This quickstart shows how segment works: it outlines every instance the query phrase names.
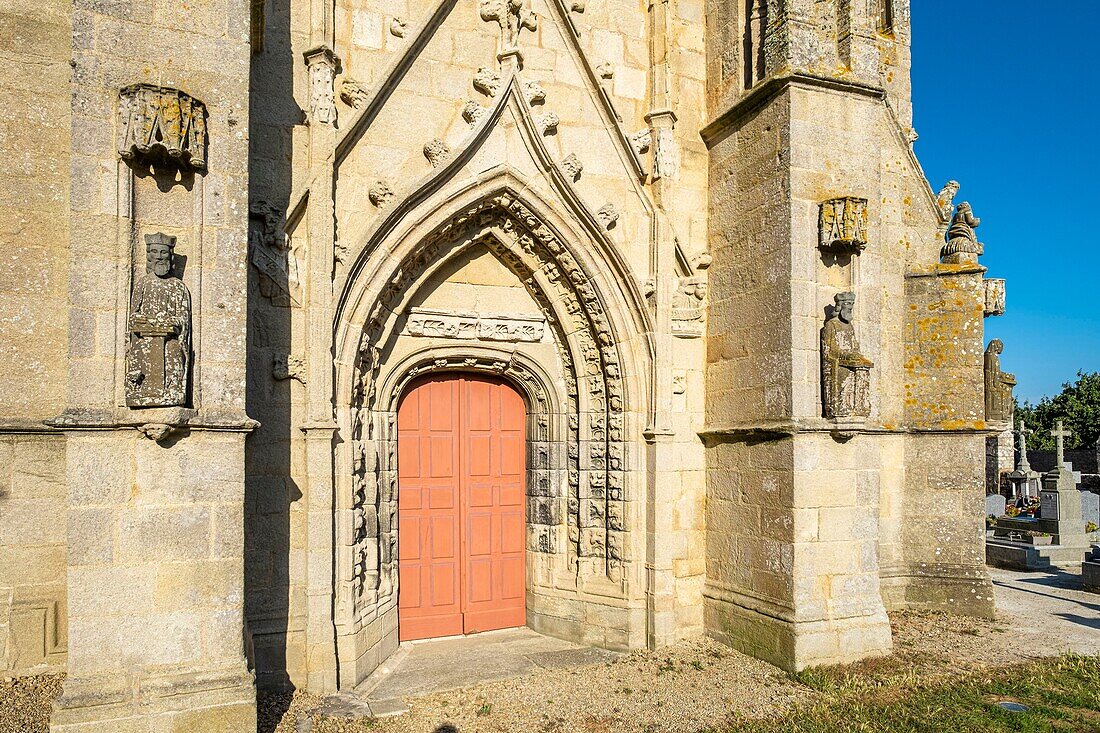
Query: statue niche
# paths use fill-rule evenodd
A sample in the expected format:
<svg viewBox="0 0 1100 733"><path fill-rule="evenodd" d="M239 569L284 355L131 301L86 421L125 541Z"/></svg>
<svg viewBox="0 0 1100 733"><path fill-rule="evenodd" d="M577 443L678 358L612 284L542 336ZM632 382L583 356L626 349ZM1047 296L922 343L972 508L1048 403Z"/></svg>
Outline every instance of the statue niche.
<svg viewBox="0 0 1100 733"><path fill-rule="evenodd" d="M128 323L129 341L126 357L126 404L131 407L186 406L189 378L191 334L191 302L189 290L183 282L173 274L175 237L159 233L145 236L146 250L146 273L137 283L132 293Z"/></svg>
<svg viewBox="0 0 1100 733"><path fill-rule="evenodd" d="M822 385L823 393L823 413L826 418L867 418L870 414L870 371L874 363L861 354L859 344L852 321L854 316L855 293L843 292L834 297L834 307L821 332Z"/></svg>
<svg viewBox="0 0 1100 733"><path fill-rule="evenodd" d="M1000 355L1003 351L1003 341L994 338L990 343L985 353L984 371L985 385L985 414L987 422L1011 422L1013 411L1013 402L1012 391L1017 382L1014 375L1001 370Z"/></svg>

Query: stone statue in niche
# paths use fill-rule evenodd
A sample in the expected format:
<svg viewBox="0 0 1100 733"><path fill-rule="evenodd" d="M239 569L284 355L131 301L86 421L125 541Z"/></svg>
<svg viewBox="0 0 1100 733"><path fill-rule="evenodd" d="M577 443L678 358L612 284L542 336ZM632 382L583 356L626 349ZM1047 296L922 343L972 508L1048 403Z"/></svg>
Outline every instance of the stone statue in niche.
<svg viewBox="0 0 1100 733"><path fill-rule="evenodd" d="M202 102L179 90L147 84L135 84L122 89L119 94L119 129L118 151L123 160L138 162L156 167L167 164L185 171L204 171L206 167L207 132L206 127L206 108Z"/></svg>
<svg viewBox="0 0 1100 733"><path fill-rule="evenodd" d="M945 264L977 264L978 256L984 254L984 247L977 239L975 230L979 227L981 220L975 216L969 203L963 202L958 205L947 232L946 237L947 243L941 251L941 256Z"/></svg>
<svg viewBox="0 0 1100 733"><path fill-rule="evenodd" d="M127 351L125 381L127 406L134 407L184 406L187 401L190 365L191 330L191 301L188 287L173 273L175 237L159 233L146 236L146 274L137 283L133 291L128 322L129 342Z"/></svg>
<svg viewBox="0 0 1100 733"><path fill-rule="evenodd" d="M987 422L1011 422L1013 411L1013 403L1012 392L1017 381L1014 375L1001 370L1000 355L1003 351L1003 341L994 338L990 343L985 353L984 369L985 387L985 414Z"/></svg>
<svg viewBox="0 0 1100 733"><path fill-rule="evenodd" d="M861 353L853 324L856 295L850 292L841 292L834 297L834 307L821 332L822 385L823 389L823 413L826 418L867 418L870 414L870 371L875 364Z"/></svg>

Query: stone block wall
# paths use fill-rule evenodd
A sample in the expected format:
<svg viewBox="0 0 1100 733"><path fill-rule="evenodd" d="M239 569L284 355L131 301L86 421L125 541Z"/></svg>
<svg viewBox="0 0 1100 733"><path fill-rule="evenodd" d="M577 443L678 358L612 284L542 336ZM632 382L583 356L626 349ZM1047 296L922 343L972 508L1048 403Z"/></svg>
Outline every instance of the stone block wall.
<svg viewBox="0 0 1100 733"><path fill-rule="evenodd" d="M62 436L51 435L40 421L57 414L63 403L70 328L96 326L70 316L67 306L69 226L69 194L71 3L48 1L31 4L7 3L0 6L0 25L5 28L2 56L5 70L0 79L0 152L10 164L0 183L0 349L0 557L0 671L18 674L58 670L64 666L66 645L65 605L66 519L64 476L65 446Z"/></svg>
<svg viewBox="0 0 1100 733"><path fill-rule="evenodd" d="M0 671L19 674L59 671L65 667L67 623L66 619L67 505L64 439L55 435L9 435L0 435Z"/></svg>

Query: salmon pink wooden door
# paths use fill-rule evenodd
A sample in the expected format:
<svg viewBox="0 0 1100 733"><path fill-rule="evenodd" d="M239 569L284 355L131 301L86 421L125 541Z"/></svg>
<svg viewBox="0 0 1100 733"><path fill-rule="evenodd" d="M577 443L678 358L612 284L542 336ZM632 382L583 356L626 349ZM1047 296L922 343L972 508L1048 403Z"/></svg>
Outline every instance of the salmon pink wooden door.
<svg viewBox="0 0 1100 733"><path fill-rule="evenodd" d="M416 384L403 398L398 413L399 515L399 633L402 641L520 626L525 622L525 409L520 395L504 382L464 375L429 378Z"/></svg>

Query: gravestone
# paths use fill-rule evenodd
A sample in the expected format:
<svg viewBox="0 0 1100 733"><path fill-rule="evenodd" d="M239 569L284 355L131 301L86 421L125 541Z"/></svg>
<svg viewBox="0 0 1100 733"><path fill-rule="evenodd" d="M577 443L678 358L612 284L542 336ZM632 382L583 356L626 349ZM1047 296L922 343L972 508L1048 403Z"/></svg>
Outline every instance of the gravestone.
<svg viewBox="0 0 1100 733"><path fill-rule="evenodd" d="M1054 468L1042 476L1043 488L1040 494L1040 518L1037 529L1054 535L1054 544L1070 548L1088 548L1088 543L1084 533L1084 521L1082 515L1082 493L1077 488L1077 483L1072 472L1066 465L1064 457L1064 438L1072 434L1063 428L1063 423L1059 419L1056 429L1050 432L1056 439L1057 458Z"/></svg>
<svg viewBox="0 0 1100 733"><path fill-rule="evenodd" d="M1081 491L1080 494L1082 506L1082 520L1086 526L1091 522L1100 527L1100 495L1087 491Z"/></svg>
<svg viewBox="0 0 1100 733"><path fill-rule="evenodd" d="M999 518L1005 514L1006 504L1006 498L1000 494L992 494L985 497L985 513L987 517L991 515Z"/></svg>

